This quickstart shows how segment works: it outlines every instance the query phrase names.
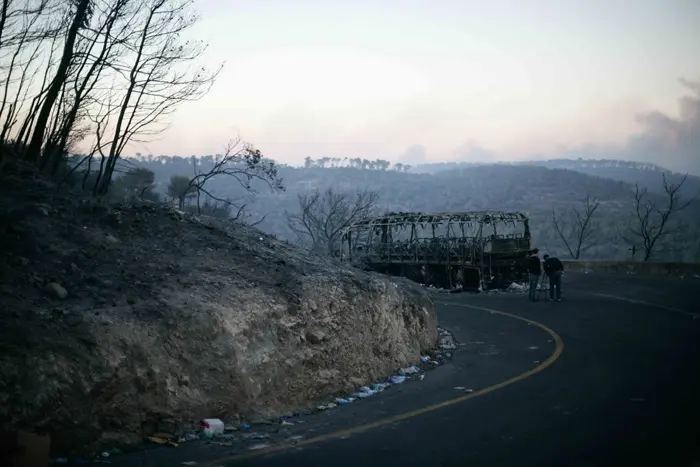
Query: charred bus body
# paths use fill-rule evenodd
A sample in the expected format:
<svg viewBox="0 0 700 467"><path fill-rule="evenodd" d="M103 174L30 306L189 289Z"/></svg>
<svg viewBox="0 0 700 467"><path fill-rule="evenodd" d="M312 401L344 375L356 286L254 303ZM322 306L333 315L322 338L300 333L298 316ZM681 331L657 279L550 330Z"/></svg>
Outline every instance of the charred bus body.
<svg viewBox="0 0 700 467"><path fill-rule="evenodd" d="M435 213L393 213L360 221L347 227L342 234L339 258L361 268L392 275L404 276L427 285L445 288L461 288L468 290L504 287L526 276L525 259L533 250L528 218L520 212L504 212L478 211L474 212Z"/></svg>

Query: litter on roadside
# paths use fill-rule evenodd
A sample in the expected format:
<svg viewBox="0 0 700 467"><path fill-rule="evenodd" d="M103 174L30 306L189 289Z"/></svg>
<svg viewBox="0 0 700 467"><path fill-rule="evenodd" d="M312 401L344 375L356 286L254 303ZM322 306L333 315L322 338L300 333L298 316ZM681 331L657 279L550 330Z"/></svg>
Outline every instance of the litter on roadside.
<svg viewBox="0 0 700 467"><path fill-rule="evenodd" d="M389 379L392 384L401 384L405 382L407 378L406 377L406 376L397 375L395 376L391 376Z"/></svg>

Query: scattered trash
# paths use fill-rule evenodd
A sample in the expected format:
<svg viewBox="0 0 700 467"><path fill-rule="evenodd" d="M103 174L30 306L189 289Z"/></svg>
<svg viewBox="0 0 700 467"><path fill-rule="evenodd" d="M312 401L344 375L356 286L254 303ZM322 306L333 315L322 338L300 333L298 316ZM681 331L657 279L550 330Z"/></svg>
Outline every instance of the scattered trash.
<svg viewBox="0 0 700 467"><path fill-rule="evenodd" d="M414 365L409 367L400 369L399 372L400 375L405 375L416 374L420 372L420 369Z"/></svg>
<svg viewBox="0 0 700 467"><path fill-rule="evenodd" d="M391 376L389 379L392 384L400 384L405 382L407 378L404 376L399 375L397 376Z"/></svg>
<svg viewBox="0 0 700 467"><path fill-rule="evenodd" d="M193 433L189 433L185 435L185 440L188 441L194 441L198 439L197 435Z"/></svg>
<svg viewBox="0 0 700 467"><path fill-rule="evenodd" d="M472 389L465 389L464 392L469 393L471 393L475 391Z"/></svg>
<svg viewBox="0 0 700 467"><path fill-rule="evenodd" d="M105 458L109 457L110 455L110 453L105 451L101 453L101 456Z"/></svg>
<svg viewBox="0 0 700 467"><path fill-rule="evenodd" d="M343 405L353 402L348 399L342 398L336 398L335 401L338 405Z"/></svg>
<svg viewBox="0 0 700 467"><path fill-rule="evenodd" d="M353 396L357 398L362 399L372 396L378 392L377 390L370 389L369 387L363 386L365 387L361 387L359 392L353 395Z"/></svg>
<svg viewBox="0 0 700 467"><path fill-rule="evenodd" d="M430 356L421 356L420 358L422 363L426 363L430 362L431 358Z"/></svg>
<svg viewBox="0 0 700 467"><path fill-rule="evenodd" d="M425 374L421 374L420 376L419 374L419 379L420 381L424 380L425 376Z"/></svg>
<svg viewBox="0 0 700 467"><path fill-rule="evenodd" d="M153 436L146 438L150 441L154 443L163 445L168 443L168 440L160 438Z"/></svg>
<svg viewBox="0 0 700 467"><path fill-rule="evenodd" d="M240 426L240 429L246 431L244 430L248 430L250 429L250 425L244 424Z"/></svg>
<svg viewBox="0 0 700 467"><path fill-rule="evenodd" d="M200 427L206 431L209 430L212 435L219 435L224 433L225 429L225 425L221 420L217 419L204 419L200 421Z"/></svg>
<svg viewBox="0 0 700 467"><path fill-rule="evenodd" d="M236 427L232 425L225 425L224 427L224 431L227 432L238 431L238 427Z"/></svg>
<svg viewBox="0 0 700 467"><path fill-rule="evenodd" d="M285 420L284 419L281 423L281 425L286 426L284 425L289 426L294 425L294 423L289 422Z"/></svg>
<svg viewBox="0 0 700 467"><path fill-rule="evenodd" d="M453 388L455 390L459 390L461 391L466 389L466 387L458 386Z"/></svg>
<svg viewBox="0 0 700 467"><path fill-rule="evenodd" d="M271 446L267 443L259 443L261 444L256 444L249 447L249 450L259 450L268 448Z"/></svg>
<svg viewBox="0 0 700 467"><path fill-rule="evenodd" d="M528 285L523 284L519 284L515 282L514 282L510 284L506 290L506 291L520 293L528 291L529 289Z"/></svg>
<svg viewBox="0 0 700 467"><path fill-rule="evenodd" d="M532 346L528 347L528 350L536 350L540 347L536 346Z"/></svg>

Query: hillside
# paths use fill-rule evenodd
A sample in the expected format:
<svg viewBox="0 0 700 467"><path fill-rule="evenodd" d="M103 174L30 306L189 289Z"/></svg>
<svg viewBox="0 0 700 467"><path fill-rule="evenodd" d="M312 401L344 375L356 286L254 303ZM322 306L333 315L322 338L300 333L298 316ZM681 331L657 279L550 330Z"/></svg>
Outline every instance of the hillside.
<svg viewBox="0 0 700 467"><path fill-rule="evenodd" d="M633 185L637 183L651 191L663 193L662 174L666 176L669 183L679 183L683 175L653 164L607 159L594 160L588 159L552 159L548 160L536 160L513 163L503 163L497 165L530 166L536 166L554 169L565 169L593 176L619 181ZM455 162L447 163L423 164L415 167L412 171L435 174L442 172L458 170L490 164ZM685 183L687 193L700 193L700 177L689 175Z"/></svg>
<svg viewBox="0 0 700 467"><path fill-rule="evenodd" d="M322 190L331 186L340 191L353 191L359 187L366 187L381 192L380 211L414 211L519 210L530 216L532 230L536 244L541 248L564 257L567 253L552 227L551 218L553 208L564 214L576 206L586 194L597 197L601 203L598 213L600 233L597 245L586 253L586 259L626 259L630 257L629 247L620 237L619 233L634 221L632 186L625 182L583 173L577 170L526 165L496 164L465 166L433 174L386 170L372 170L346 167L324 168L296 168L285 166L279 167L279 174L284 180L285 192L274 192L262 183L253 184L259 193L253 198L227 177L212 178L210 189L218 196L235 198L245 197L252 221L265 217L259 227L267 232L291 241L296 241L286 222L284 213L298 210L297 196L318 189ZM681 234L669 239L671 251L658 256L657 260L700 261L700 244L696 233L700 231L700 203L696 203L679 218L687 227ZM165 194L170 176L191 173L191 160L186 158L162 157L155 160L132 160L128 163L151 169L155 174L156 190ZM661 173L648 169L646 183L661 185ZM592 165L589 169L592 173L605 169ZM682 190L686 196L691 193L690 184ZM663 202L663 198L658 196L656 201ZM200 163L206 167L206 158Z"/></svg>
<svg viewBox="0 0 700 467"><path fill-rule="evenodd" d="M414 282L356 271L311 255L250 227L209 218L199 218L157 204L114 205L74 195L39 179L2 179L0 194L0 408L3 430L25 429L50 433L57 453L100 443L111 447L138 442L177 419L180 429L201 418L215 417L239 424L305 407L330 394L351 392L366 384L385 378L398 368L419 362L421 352L437 345L436 319L428 293Z"/></svg>

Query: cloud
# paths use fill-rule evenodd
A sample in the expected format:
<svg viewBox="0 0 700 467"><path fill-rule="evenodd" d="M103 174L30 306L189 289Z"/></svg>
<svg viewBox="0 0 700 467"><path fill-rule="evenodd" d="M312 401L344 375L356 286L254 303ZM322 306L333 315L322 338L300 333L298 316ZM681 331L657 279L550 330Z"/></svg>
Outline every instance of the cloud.
<svg viewBox="0 0 700 467"><path fill-rule="evenodd" d="M680 83L691 93L679 99L679 116L675 117L657 110L638 114L636 120L642 129L631 135L624 144L616 147L605 147L595 144L587 144L564 151L555 157L594 159L617 159L651 163L678 172L700 175L700 82L680 79Z"/></svg>
<svg viewBox="0 0 700 467"><path fill-rule="evenodd" d="M480 146L474 140L469 140L453 152L455 160L467 162L491 162L495 161L497 157L495 153Z"/></svg>
<svg viewBox="0 0 700 467"><path fill-rule="evenodd" d="M407 149L400 157L400 162L410 164L422 164L427 162L427 158L426 149L424 145L418 144L414 144Z"/></svg>
<svg viewBox="0 0 700 467"><path fill-rule="evenodd" d="M627 158L647 162L652 162L676 171L700 174L700 81L691 81L680 79L681 84L693 94L681 98L679 104L679 116L675 118L658 111L651 112L637 116L638 122L642 125L643 131L630 137L624 151Z"/></svg>

